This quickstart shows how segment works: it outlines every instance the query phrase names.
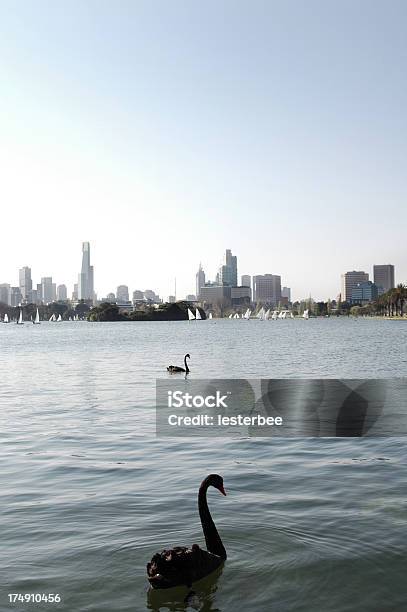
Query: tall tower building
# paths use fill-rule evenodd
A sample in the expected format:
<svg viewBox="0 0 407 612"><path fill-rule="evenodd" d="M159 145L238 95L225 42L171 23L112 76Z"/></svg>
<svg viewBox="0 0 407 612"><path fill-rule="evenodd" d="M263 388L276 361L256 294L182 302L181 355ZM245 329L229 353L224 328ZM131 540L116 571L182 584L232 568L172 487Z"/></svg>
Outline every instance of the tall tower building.
<svg viewBox="0 0 407 612"><path fill-rule="evenodd" d="M352 294L352 290L360 283L368 282L369 278L368 272L360 271L349 271L342 275L341 299L346 302L350 302Z"/></svg>
<svg viewBox="0 0 407 612"><path fill-rule="evenodd" d="M41 277L41 300L46 304L53 302L55 298L54 295L55 289L55 285L52 281L52 277Z"/></svg>
<svg viewBox="0 0 407 612"><path fill-rule="evenodd" d="M202 267L201 263L200 262L198 271L196 274L196 295L197 299L199 299L200 293L200 289L205 286L205 279L206 281L205 273Z"/></svg>
<svg viewBox="0 0 407 612"><path fill-rule="evenodd" d="M31 301L32 284L31 271L30 267L25 266L19 270L19 286L22 297L22 300L26 302Z"/></svg>
<svg viewBox="0 0 407 612"><path fill-rule="evenodd" d="M395 274L394 265L389 264L385 265L373 265L374 282L380 291L386 292L395 287Z"/></svg>
<svg viewBox="0 0 407 612"><path fill-rule="evenodd" d="M225 263L220 267L218 275L218 281L220 285L229 286L237 286L238 282L237 279L237 257L232 255L231 249L227 249L225 255Z"/></svg>
<svg viewBox="0 0 407 612"><path fill-rule="evenodd" d="M57 290L57 300L60 301L67 301L67 288L65 284L60 284L62 285L58 285Z"/></svg>
<svg viewBox="0 0 407 612"><path fill-rule="evenodd" d="M90 265L90 242L82 242L82 266L81 271L78 276L78 300L94 300L94 271L93 266Z"/></svg>

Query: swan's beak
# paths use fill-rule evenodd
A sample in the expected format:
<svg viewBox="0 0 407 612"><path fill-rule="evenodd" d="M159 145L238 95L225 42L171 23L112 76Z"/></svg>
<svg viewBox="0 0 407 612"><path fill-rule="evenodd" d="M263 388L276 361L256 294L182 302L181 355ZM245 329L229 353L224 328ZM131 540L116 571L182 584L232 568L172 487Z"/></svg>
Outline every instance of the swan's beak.
<svg viewBox="0 0 407 612"><path fill-rule="evenodd" d="M223 486L219 488L220 492L225 496L226 496L226 493Z"/></svg>

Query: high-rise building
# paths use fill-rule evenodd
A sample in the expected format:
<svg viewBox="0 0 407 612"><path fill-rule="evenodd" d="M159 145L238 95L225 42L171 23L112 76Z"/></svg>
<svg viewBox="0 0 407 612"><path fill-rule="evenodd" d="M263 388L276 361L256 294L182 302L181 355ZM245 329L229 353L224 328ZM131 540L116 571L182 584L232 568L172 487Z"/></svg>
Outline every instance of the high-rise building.
<svg viewBox="0 0 407 612"><path fill-rule="evenodd" d="M388 264L384 265L373 265L374 283L378 288L380 292L386 292L395 287L395 272L394 265Z"/></svg>
<svg viewBox="0 0 407 612"><path fill-rule="evenodd" d="M367 272L361 271L349 271L342 275L341 279L342 283L341 290L341 297L342 301L346 302L350 302L352 294L352 289L356 287L359 283L363 283L369 281L369 276Z"/></svg>
<svg viewBox="0 0 407 612"><path fill-rule="evenodd" d="M23 302L31 302L32 283L31 272L31 267L25 266L19 270L19 286Z"/></svg>
<svg viewBox="0 0 407 612"><path fill-rule="evenodd" d="M217 280L219 285L228 286L237 286L237 257L232 255L231 249L227 249L225 253L225 263L220 267L219 272L217 276Z"/></svg>
<svg viewBox="0 0 407 612"><path fill-rule="evenodd" d="M259 275L253 276L253 300L257 303L266 303L272 305L277 305L281 299L281 275L266 274L264 275Z"/></svg>
<svg viewBox="0 0 407 612"><path fill-rule="evenodd" d="M1 284L0 285L0 302L4 304L11 305L11 288L9 284L5 283Z"/></svg>
<svg viewBox="0 0 407 612"><path fill-rule="evenodd" d="M154 303L159 303L160 301L159 295L157 294L152 290L147 289L147 290L144 291L144 295L145 299Z"/></svg>
<svg viewBox="0 0 407 612"><path fill-rule="evenodd" d="M201 263L200 262L198 271L196 274L196 295L199 299L200 293L200 289L205 286L205 273L202 267Z"/></svg>
<svg viewBox="0 0 407 612"><path fill-rule="evenodd" d="M22 294L21 295L20 287L11 287L10 294L10 305L13 307L19 306L22 302L23 301Z"/></svg>
<svg viewBox="0 0 407 612"><path fill-rule="evenodd" d="M60 301L67 301L67 288L65 284L60 284L62 285L58 285L57 290L57 300Z"/></svg>
<svg viewBox="0 0 407 612"><path fill-rule="evenodd" d="M52 281L52 277L41 277L41 297L42 301L46 304L53 302L55 298L54 295L55 285Z"/></svg>
<svg viewBox="0 0 407 612"><path fill-rule="evenodd" d="M94 301L94 268L90 264L90 242L82 242L82 264L81 271L78 276L78 299L81 300Z"/></svg>
<svg viewBox="0 0 407 612"><path fill-rule="evenodd" d="M291 302L291 289L288 287L282 287L281 293L281 297L284 298L285 298L289 301L287 302Z"/></svg>
<svg viewBox="0 0 407 612"><path fill-rule="evenodd" d="M121 285L117 287L116 296L117 302L121 303L128 302L129 300L129 291L128 286L124 285Z"/></svg>
<svg viewBox="0 0 407 612"><path fill-rule="evenodd" d="M249 275L242 275L241 278L241 286L250 287L251 285L251 276Z"/></svg>
<svg viewBox="0 0 407 612"><path fill-rule="evenodd" d="M139 290L134 290L132 295L132 299L133 303L144 301L144 295L143 291Z"/></svg>
<svg viewBox="0 0 407 612"><path fill-rule="evenodd" d="M175 303L176 301L176 297L174 295L170 295L169 297L168 295L168 303Z"/></svg>

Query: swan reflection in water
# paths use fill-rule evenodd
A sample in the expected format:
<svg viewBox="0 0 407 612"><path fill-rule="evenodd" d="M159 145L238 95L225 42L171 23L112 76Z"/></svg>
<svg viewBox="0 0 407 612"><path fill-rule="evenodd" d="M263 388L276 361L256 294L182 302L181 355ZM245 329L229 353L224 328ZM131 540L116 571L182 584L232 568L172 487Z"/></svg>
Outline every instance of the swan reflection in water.
<svg viewBox="0 0 407 612"><path fill-rule="evenodd" d="M160 590L150 588L147 593L147 609L156 612L185 612L192 609L201 612L221 612L214 601L215 595L218 588L218 581L222 574L224 566L222 565L209 575L194 584L192 590L185 587L176 587L169 589Z"/></svg>

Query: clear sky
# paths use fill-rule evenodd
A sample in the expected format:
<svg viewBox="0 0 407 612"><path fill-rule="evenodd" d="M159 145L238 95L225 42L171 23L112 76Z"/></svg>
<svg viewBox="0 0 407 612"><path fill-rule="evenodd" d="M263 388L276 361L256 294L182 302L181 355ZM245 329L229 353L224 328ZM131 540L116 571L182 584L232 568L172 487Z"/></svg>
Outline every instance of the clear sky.
<svg viewBox="0 0 407 612"><path fill-rule="evenodd" d="M225 1L79 0L60 1L0 0L0 282L17 283L19 266L31 265L35 282L48 274L72 288L80 268L81 240L90 240L98 296L127 283L131 290L152 288L165 297L173 292L173 278L177 276L178 298L195 291L195 273L201 260L208 277L213 279L226 247L238 256L238 274L281 273L283 284L293 287L293 296L336 297L342 271L361 268L371 273L373 263L395 263L397 281L407 281L406 229L407 225L407 127L407 2L394 0Z"/></svg>

